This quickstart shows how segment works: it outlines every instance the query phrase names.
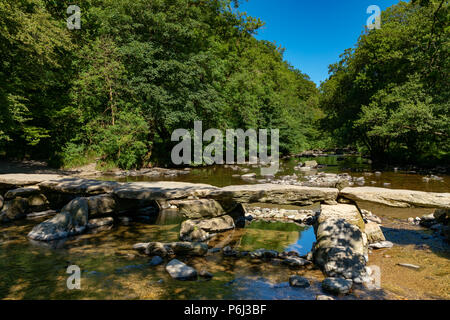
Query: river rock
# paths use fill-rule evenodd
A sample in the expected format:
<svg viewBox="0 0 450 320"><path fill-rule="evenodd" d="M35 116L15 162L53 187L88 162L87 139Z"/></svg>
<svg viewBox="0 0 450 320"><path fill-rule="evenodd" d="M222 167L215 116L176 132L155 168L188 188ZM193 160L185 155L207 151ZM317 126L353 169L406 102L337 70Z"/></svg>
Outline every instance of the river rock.
<svg viewBox="0 0 450 320"><path fill-rule="evenodd" d="M430 214L428 214L421 217L419 225L429 228L434 225L438 223L434 216L434 213Z"/></svg>
<svg viewBox="0 0 450 320"><path fill-rule="evenodd" d="M61 212L52 218L41 223L33 228L28 237L34 240L49 241L63 238L80 233L84 231L88 222L89 209L88 208L88 201L84 198L76 198L67 204L61 211Z"/></svg>
<svg viewBox="0 0 450 320"><path fill-rule="evenodd" d="M26 218L29 219L39 219L44 217L53 216L57 214L58 212L54 210L45 210L47 211L35 212L27 214Z"/></svg>
<svg viewBox="0 0 450 320"><path fill-rule="evenodd" d="M94 196L87 198L89 209L89 213L90 217L91 217L114 214L116 213L116 202L113 196L108 194L103 195Z"/></svg>
<svg viewBox="0 0 450 320"><path fill-rule="evenodd" d="M380 242L369 244L369 248L374 249L392 248L394 244L392 242L388 241L382 241Z"/></svg>
<svg viewBox="0 0 450 320"><path fill-rule="evenodd" d="M301 268L303 267L311 264L311 262L305 259L298 257L293 256L289 256L282 261L282 263L294 269Z"/></svg>
<svg viewBox="0 0 450 320"><path fill-rule="evenodd" d="M5 188L18 187L23 186L36 185L42 182L57 179L64 178L60 175L48 174L0 174L0 187Z"/></svg>
<svg viewBox="0 0 450 320"><path fill-rule="evenodd" d="M158 255L164 257L175 254L175 255L198 256L203 256L207 254L208 250L208 245L200 243L182 242L165 243L157 242L149 242L145 248L145 252L147 255L154 256ZM143 244L133 246L137 250L142 251Z"/></svg>
<svg viewBox="0 0 450 320"><path fill-rule="evenodd" d="M145 251L144 249L145 254L152 256L157 256L165 257L174 254L173 250L172 250L170 245L159 242L149 242L151 243L143 244L138 244L133 247L140 251L141 251L143 246L145 246Z"/></svg>
<svg viewBox="0 0 450 320"><path fill-rule="evenodd" d="M98 228L104 226L111 225L114 223L114 219L111 217L105 217L107 218L90 219L88 222L87 226L89 229L93 229Z"/></svg>
<svg viewBox="0 0 450 320"><path fill-rule="evenodd" d="M180 242L175 242L171 244L171 248L177 256L178 255L203 256L206 255L208 251L208 245L202 243Z"/></svg>
<svg viewBox="0 0 450 320"><path fill-rule="evenodd" d="M257 184L255 185L229 186L212 192L208 197L221 201L232 201L242 203L268 203L286 205L311 205L316 202L322 202L324 203L337 201L338 189L330 188L318 188L301 186L272 184Z"/></svg>
<svg viewBox="0 0 450 320"><path fill-rule="evenodd" d="M30 213L31 212L35 212L44 211L50 209L50 203L46 196L43 194L40 193L36 194L29 195L27 200Z"/></svg>
<svg viewBox="0 0 450 320"><path fill-rule="evenodd" d="M32 186L28 187L24 187L11 190L7 191L5 195L5 200L11 200L17 197L27 198L28 197L35 194L39 194L40 190L38 186Z"/></svg>
<svg viewBox="0 0 450 320"><path fill-rule="evenodd" d="M309 280L303 277L296 275L294 275L289 278L289 283L291 287L306 288L310 287L310 283Z"/></svg>
<svg viewBox="0 0 450 320"><path fill-rule="evenodd" d="M254 173L247 173L249 174L245 174L241 176L242 179L247 180L255 179L256 178L256 174Z"/></svg>
<svg viewBox="0 0 450 320"><path fill-rule="evenodd" d="M302 166L302 167L311 168L316 168L318 167L318 163L314 160L310 161L305 161L305 162Z"/></svg>
<svg viewBox="0 0 450 320"><path fill-rule="evenodd" d="M197 278L197 271L193 268L188 266L182 262L176 259L172 259L166 266L166 270L170 275L174 279L183 281L196 280Z"/></svg>
<svg viewBox="0 0 450 320"><path fill-rule="evenodd" d="M420 269L420 266L415 265L406 263L398 263L399 266L405 267L411 269L417 270Z"/></svg>
<svg viewBox="0 0 450 320"><path fill-rule="evenodd" d="M365 229L365 224L363 219L358 209L355 205L343 204L339 204L335 205L321 205L321 210L317 222L319 224L329 219L342 219L349 223L358 226L363 232Z"/></svg>
<svg viewBox="0 0 450 320"><path fill-rule="evenodd" d="M350 223L343 219L330 218L319 224L316 233L317 240L315 245L313 254L315 263L329 276L333 276L343 277L348 279L361 278L365 277L365 266L366 260L365 255L367 251L361 230L357 226Z"/></svg>
<svg viewBox="0 0 450 320"><path fill-rule="evenodd" d="M198 200L186 200L170 201L170 205L175 205L178 209L180 214L187 218L192 219L197 219L218 217L223 215L226 213L224 209L221 204L214 200L210 199L200 199Z"/></svg>
<svg viewBox="0 0 450 320"><path fill-rule="evenodd" d="M336 300L333 297L325 295L318 295L316 298L316 300L320 300L324 301L329 300Z"/></svg>
<svg viewBox="0 0 450 320"><path fill-rule="evenodd" d="M345 294L349 293L353 285L353 281L351 280L344 279L340 278L336 278L330 277L331 278L326 278L322 283L322 287L324 291L334 294Z"/></svg>
<svg viewBox="0 0 450 320"><path fill-rule="evenodd" d="M199 272L199 276L204 278L207 279L211 279L215 276L210 272L209 272L206 270L202 270Z"/></svg>
<svg viewBox="0 0 450 320"><path fill-rule="evenodd" d="M13 198L15 199L4 201L4 202L2 210L0 212L0 222L6 222L16 220L23 218L25 218L28 210L28 200L20 197Z"/></svg>
<svg viewBox="0 0 450 320"><path fill-rule="evenodd" d="M365 226L365 233L366 233L369 244L380 242L382 242L386 240L384 235L380 227L377 223L373 222L368 222Z"/></svg>
<svg viewBox="0 0 450 320"><path fill-rule="evenodd" d="M270 259L277 258L278 256L278 252L274 250L261 249L257 249L249 254L251 258L262 259Z"/></svg>
<svg viewBox="0 0 450 320"><path fill-rule="evenodd" d="M155 256L149 261L149 265L152 266L156 266L161 264L165 261L159 256Z"/></svg>
<svg viewBox="0 0 450 320"><path fill-rule="evenodd" d="M187 220L182 223L180 231L180 239L186 241L197 241L201 242L205 241L210 238L210 233L218 233L233 229L235 228L234 219L230 216L226 215L218 218L214 218L206 220Z"/></svg>
<svg viewBox="0 0 450 320"><path fill-rule="evenodd" d="M372 187L360 187L358 188L346 188L341 191L340 196L356 201L364 201L376 203L394 207L407 208L412 207L439 208L450 209L450 193L435 193L418 191L380 188Z"/></svg>

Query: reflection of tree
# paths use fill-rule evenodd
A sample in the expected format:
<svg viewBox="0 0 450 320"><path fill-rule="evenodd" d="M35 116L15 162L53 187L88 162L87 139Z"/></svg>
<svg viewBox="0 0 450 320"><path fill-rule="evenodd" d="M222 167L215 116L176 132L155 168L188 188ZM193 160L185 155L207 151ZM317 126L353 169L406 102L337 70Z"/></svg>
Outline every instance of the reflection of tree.
<svg viewBox="0 0 450 320"><path fill-rule="evenodd" d="M300 240L302 232L307 228L291 223L276 222L272 223L261 221L254 221L247 229L241 240L241 244L240 249L250 251L262 248L267 249L276 250L280 252L282 251L290 245L297 243Z"/></svg>

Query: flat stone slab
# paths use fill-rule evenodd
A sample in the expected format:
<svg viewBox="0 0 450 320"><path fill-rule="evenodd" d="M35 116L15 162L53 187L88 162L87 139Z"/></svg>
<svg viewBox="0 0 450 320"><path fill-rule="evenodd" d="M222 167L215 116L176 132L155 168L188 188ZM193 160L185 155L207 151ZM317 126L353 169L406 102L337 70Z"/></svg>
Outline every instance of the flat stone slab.
<svg viewBox="0 0 450 320"><path fill-rule="evenodd" d="M435 193L409 190L393 189L370 187L359 187L357 188L345 188L340 192L340 196L356 201L366 201L381 204L392 207L408 208L411 207L436 208L450 208L450 193Z"/></svg>
<svg viewBox="0 0 450 320"><path fill-rule="evenodd" d="M358 209L355 205L341 204L335 205L321 205L321 210L320 214L318 218L318 224L322 223L328 219L343 219L351 224L358 226L363 232L365 230L365 226L364 221Z"/></svg>
<svg viewBox="0 0 450 320"><path fill-rule="evenodd" d="M57 179L46 181L39 183L39 187L41 190L53 192L70 194L83 195L96 195L100 194L111 193L116 187L120 186L120 183L110 181L92 180L76 178L60 178L62 179Z"/></svg>
<svg viewBox="0 0 450 320"><path fill-rule="evenodd" d="M257 202L264 203L268 203L284 205L310 205L316 202L335 202L339 193L338 189L330 188L320 188L299 186L272 184L258 184L254 185L241 185L225 187L211 193L209 197L219 200L232 200L241 203L253 203Z"/></svg>
<svg viewBox="0 0 450 320"><path fill-rule="evenodd" d="M52 174L0 174L0 186L9 187L20 186L24 186L35 185L45 181L63 178L64 176Z"/></svg>
<svg viewBox="0 0 450 320"><path fill-rule="evenodd" d="M137 182L133 183L121 184L114 189L114 194L119 198L123 199L146 200L169 200L184 199L190 197L206 198L212 191L219 190L219 188L204 184L199 184L176 182Z"/></svg>

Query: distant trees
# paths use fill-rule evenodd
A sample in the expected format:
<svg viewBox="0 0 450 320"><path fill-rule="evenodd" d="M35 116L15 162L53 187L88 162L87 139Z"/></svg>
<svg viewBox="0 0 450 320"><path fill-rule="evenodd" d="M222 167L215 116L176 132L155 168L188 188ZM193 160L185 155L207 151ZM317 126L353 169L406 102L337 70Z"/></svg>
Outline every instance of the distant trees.
<svg viewBox="0 0 450 320"><path fill-rule="evenodd" d="M129 168L146 165L150 162L167 162L172 147L171 134L177 128L193 128L194 120L202 120L205 128L216 128L224 130L228 128L281 128L281 152L294 153L311 147L319 134L312 129L321 112L317 109L318 91L309 78L283 61L282 50L269 42L256 40L253 35L263 24L260 20L232 11L238 1L222 0L103 0L78 1L77 5L81 8L82 30L67 31L64 24L67 1L37 0L23 0L20 5L12 1L0 0L6 4L0 22L7 31L0 40L2 49L12 57L5 61L0 72L6 76L8 66L20 74L20 82L32 78L39 89L26 86L10 77L8 87L0 83L0 90L11 90L1 96L8 97L9 118L0 119L1 149L9 156L17 143L23 146L18 154L36 154L37 150L44 155L66 165L79 165L96 158L101 158L105 165ZM28 32L43 32L30 44L41 50L39 59L34 51L25 51L23 58L31 65L36 59L41 63L30 69L19 64L15 57L22 46ZM26 23L31 23L36 15L44 21L44 25L32 31ZM7 47L11 41L15 41L17 48Z"/></svg>
<svg viewBox="0 0 450 320"><path fill-rule="evenodd" d="M418 162L433 161L445 163L450 159L450 102L449 69L450 43L449 10L448 1L414 1L410 3L401 2L382 13L382 29L369 31L361 36L355 48L347 50L342 56L341 61L329 67L331 76L321 87L320 106L326 115L323 124L341 144L357 144L370 153L373 159L382 163L390 161Z"/></svg>

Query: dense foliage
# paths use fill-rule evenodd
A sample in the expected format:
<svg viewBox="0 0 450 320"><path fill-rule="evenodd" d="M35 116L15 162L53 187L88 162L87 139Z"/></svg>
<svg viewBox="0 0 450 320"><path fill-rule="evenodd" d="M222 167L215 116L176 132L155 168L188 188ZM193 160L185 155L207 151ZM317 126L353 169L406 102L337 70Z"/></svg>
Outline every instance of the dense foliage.
<svg viewBox="0 0 450 320"><path fill-rule="evenodd" d="M403 161L413 163L450 163L450 88L449 84L450 78L450 30L449 21L450 15L448 2L443 0L401 2L382 13L382 22L381 29L370 30L361 36L355 48L347 50L342 56L342 60L330 67L331 76L321 87L321 95L320 104L326 115L324 122L325 128L343 145L356 143L370 154L373 159L383 163Z"/></svg>
<svg viewBox="0 0 450 320"><path fill-rule="evenodd" d="M125 168L140 167L156 161L166 163L173 144L170 140L172 132L179 128L193 128L194 120L203 120L203 128L243 128L279 128L281 132L281 151L286 154L310 148L320 135L313 127L320 116L318 109L318 90L309 78L283 61L283 50L268 42L256 40L253 35L262 26L262 22L236 10L237 1L223 0L82 0L76 2L81 9L81 30L68 30L66 24L68 1L50 0L0 0L0 43L3 59L0 69L0 105L2 117L0 121L0 149L9 156L39 156L67 166L80 165L97 158L105 165Z"/></svg>
<svg viewBox="0 0 450 320"><path fill-rule="evenodd" d="M449 52L450 29L448 0L419 0L399 3L383 12L381 29L366 31L359 39L355 47L346 51L339 62L330 67L330 78L322 84L319 91L306 75L295 69L283 60L283 49L269 42L256 40L254 36L263 23L238 11L239 0L80 0L76 3L81 9L81 30L68 30L66 23L69 1L51 0L0 0L0 156L43 158L58 166L79 166L95 160L104 167L134 168L154 164L170 164L171 134L177 128L193 128L194 121L203 120L203 128L233 129L268 128L280 129L280 149L283 154L291 154L312 148L356 146L381 163L398 162L450 163Z"/></svg>

